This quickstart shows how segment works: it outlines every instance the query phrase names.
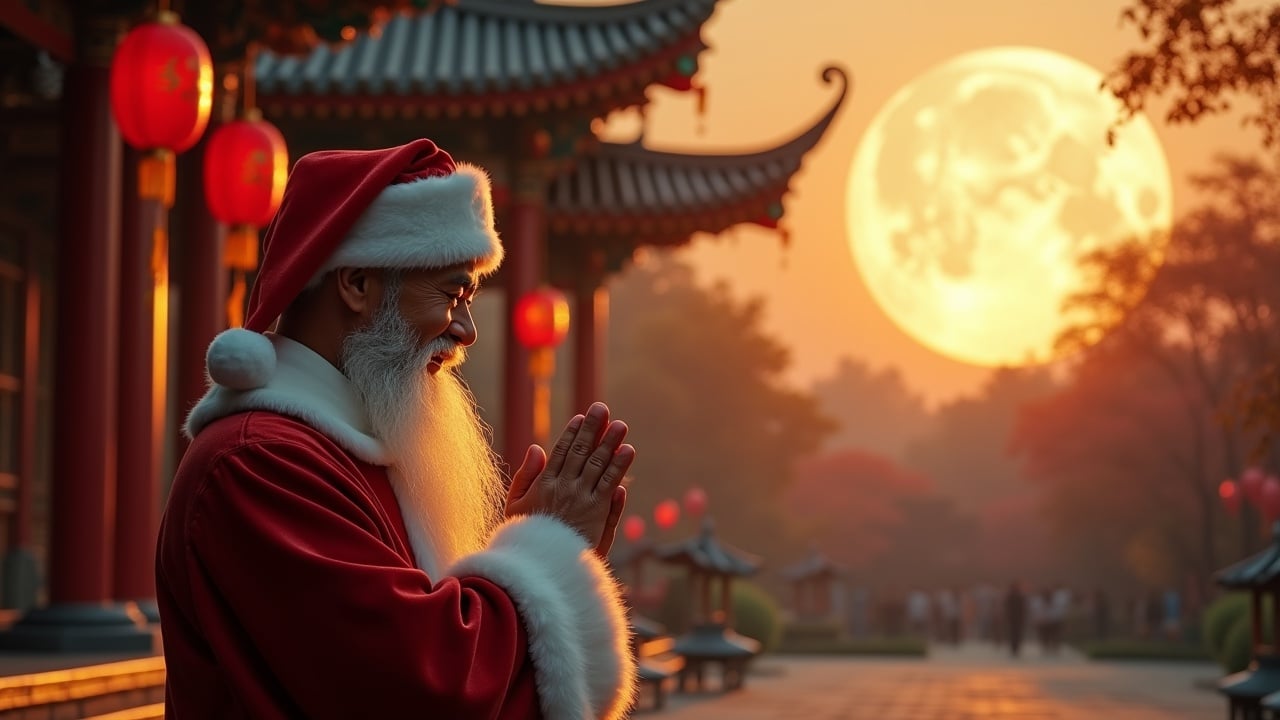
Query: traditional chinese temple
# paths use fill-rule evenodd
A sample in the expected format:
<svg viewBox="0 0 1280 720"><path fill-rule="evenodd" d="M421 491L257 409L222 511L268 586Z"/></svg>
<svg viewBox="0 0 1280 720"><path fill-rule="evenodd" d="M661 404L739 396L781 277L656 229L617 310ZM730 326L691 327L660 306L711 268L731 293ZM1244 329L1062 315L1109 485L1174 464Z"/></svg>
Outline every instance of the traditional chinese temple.
<svg viewBox="0 0 1280 720"><path fill-rule="evenodd" d="M168 471L183 448L177 430L183 413L204 392L203 354L210 339L235 319L234 305L247 269L228 262L228 227L209 212L203 181L203 150L215 129L254 108L282 132L290 160L320 148L373 148L429 135L461 159L483 165L494 177L496 211L508 258L495 280L511 318L521 296L545 284L561 288L572 300L575 403L598 396L605 281L644 246L671 246L745 222L781 229L789 183L838 113L847 91L846 73L831 67L794 81L834 83L833 99L786 143L739 154L687 154L598 140L595 124L617 110L645 107L655 85L706 96L698 70L704 24L723 7L715 0L643 0L612 6L559 6L524 0L454 0L450 2L165 2L207 44L213 67L212 118L198 145L178 155L172 211L154 227L138 199L142 153L124 143L112 113L109 82L115 51L128 29L157 12L157 3L120 0L29 0L0 6L0 323L0 538L4 553L0 602L9 614L0 646L48 651L148 651L153 543ZM535 438L532 351L512 339L504 332L500 450L522 449Z"/></svg>

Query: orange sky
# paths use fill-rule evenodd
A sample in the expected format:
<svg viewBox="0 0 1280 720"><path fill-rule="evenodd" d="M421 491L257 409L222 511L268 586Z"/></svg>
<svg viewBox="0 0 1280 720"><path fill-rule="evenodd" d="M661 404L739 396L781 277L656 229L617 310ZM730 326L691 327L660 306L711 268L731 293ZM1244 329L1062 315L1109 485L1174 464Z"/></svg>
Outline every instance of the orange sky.
<svg viewBox="0 0 1280 720"><path fill-rule="evenodd" d="M793 381L805 384L828 373L842 355L860 358L876 367L899 366L909 385L933 403L974 391L991 371L955 362L926 349L895 327L873 302L856 269L846 240L845 183L859 140L876 112L899 88L936 64L968 51L999 45L1031 45L1066 54L1104 71L1137 39L1135 31L1118 23L1121 0L894 0L885 3L836 0L724 0L703 33L711 49L703 56L700 77L709 87L705 133L698 136L693 97L656 88L648 115L646 144L660 149L748 151L786 139L811 123L827 106L834 90L819 81L819 70L830 61L843 65L853 76L854 91L828 135L806 161L784 205L793 245L784 253L774 232L743 226L716 238L698 237L687 254L708 278L726 278L739 294L767 297L769 330L794 349ZM1175 217L1189 206L1186 175L1205 169L1216 151L1257 152L1259 137L1241 130L1235 118L1214 119L1192 128L1169 128L1153 117L1174 177ZM615 139L631 139L639 126L634 117L613 117L608 132Z"/></svg>

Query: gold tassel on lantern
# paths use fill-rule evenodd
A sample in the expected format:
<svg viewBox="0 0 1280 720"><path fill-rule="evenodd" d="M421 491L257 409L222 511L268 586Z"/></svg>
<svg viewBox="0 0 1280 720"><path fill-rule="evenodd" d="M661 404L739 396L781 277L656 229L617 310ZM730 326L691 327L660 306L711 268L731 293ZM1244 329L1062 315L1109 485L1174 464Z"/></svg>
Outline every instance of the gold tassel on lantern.
<svg viewBox="0 0 1280 720"><path fill-rule="evenodd" d="M227 235L224 250L224 266L233 272L232 286L228 296L226 310L229 327L242 327L244 322L245 303L247 290L246 274L257 268L259 239L257 228L246 225L236 225L231 228Z"/></svg>
<svg viewBox="0 0 1280 720"><path fill-rule="evenodd" d="M144 154L140 160L138 169L139 195L142 199L159 201L165 209L171 209L174 203L176 179L176 166L174 153L166 149L156 149Z"/></svg>
<svg viewBox="0 0 1280 720"><path fill-rule="evenodd" d="M258 250L259 240L257 228L246 225L236 225L229 230L224 248L224 265L229 269L248 272L256 269L258 262Z"/></svg>

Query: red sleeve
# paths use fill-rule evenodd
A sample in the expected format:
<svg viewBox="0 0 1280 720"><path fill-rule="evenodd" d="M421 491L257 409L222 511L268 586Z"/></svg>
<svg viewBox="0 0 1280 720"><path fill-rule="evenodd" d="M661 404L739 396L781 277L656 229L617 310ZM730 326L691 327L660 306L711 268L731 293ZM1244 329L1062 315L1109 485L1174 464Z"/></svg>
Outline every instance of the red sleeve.
<svg viewBox="0 0 1280 720"><path fill-rule="evenodd" d="M435 585L384 542L375 510L350 471L300 443L279 441L250 445L220 458L197 493L189 518L187 551L196 620L249 716L262 716L254 708L291 707L297 715L314 719L364 717L391 718L436 717L497 718L538 717L537 681L526 630L513 597L495 582L474 575L445 579Z"/></svg>

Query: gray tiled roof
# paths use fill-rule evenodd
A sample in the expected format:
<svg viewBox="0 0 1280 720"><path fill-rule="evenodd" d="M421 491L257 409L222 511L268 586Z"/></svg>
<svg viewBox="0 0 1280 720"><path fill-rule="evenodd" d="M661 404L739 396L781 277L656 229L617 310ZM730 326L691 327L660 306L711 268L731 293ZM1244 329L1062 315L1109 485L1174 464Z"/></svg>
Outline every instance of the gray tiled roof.
<svg viewBox="0 0 1280 720"><path fill-rule="evenodd" d="M704 522L701 532L688 540L658 549L657 556L662 562L676 564L691 564L704 571L731 576L748 576L753 574L760 568L760 560L755 556L719 541L715 536L713 523L709 517Z"/></svg>
<svg viewBox="0 0 1280 720"><path fill-rule="evenodd" d="M262 52L255 67L259 92L264 95L460 95L549 88L596 76L656 53L697 32L713 13L717 0L642 0L617 6L552 6L525 0L458 0L457 5L445 6L430 13L397 16L388 22L377 37L364 32L348 45L333 49L322 45L308 56L292 57Z"/></svg>
<svg viewBox="0 0 1280 720"><path fill-rule="evenodd" d="M822 76L826 82L841 80L841 93L827 112L812 126L788 142L760 152L733 155L687 154L651 150L639 143L621 144L601 143L592 155L578 159L572 171L554 180L549 191L549 209L553 214L573 217L705 213L755 199L780 197L801 165L804 157L822 138L842 104L848 89L847 74L836 66L824 69Z"/></svg>
<svg viewBox="0 0 1280 720"><path fill-rule="evenodd" d="M810 555L798 562L783 569L780 574L785 578L791 580L799 580L824 575L839 575L844 573L846 569L815 549L811 551Z"/></svg>
<svg viewBox="0 0 1280 720"><path fill-rule="evenodd" d="M1280 522L1275 522L1272 527L1273 542L1265 549L1218 572L1215 578L1218 585L1230 589L1280 589Z"/></svg>

